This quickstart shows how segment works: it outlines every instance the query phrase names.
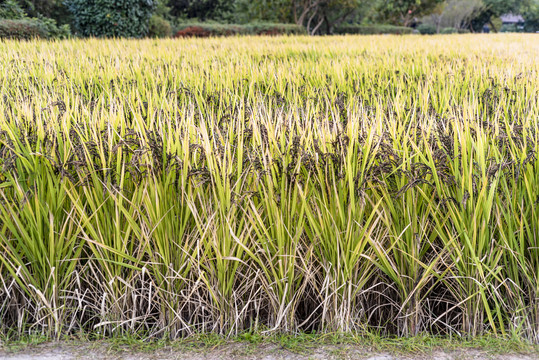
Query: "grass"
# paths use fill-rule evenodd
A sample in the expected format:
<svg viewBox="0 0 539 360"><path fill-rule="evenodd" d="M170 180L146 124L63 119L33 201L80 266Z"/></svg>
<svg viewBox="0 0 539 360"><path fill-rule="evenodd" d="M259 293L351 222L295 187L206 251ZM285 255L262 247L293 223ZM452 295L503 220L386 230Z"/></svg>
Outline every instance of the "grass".
<svg viewBox="0 0 539 360"><path fill-rule="evenodd" d="M102 339L92 336L62 338L59 343L50 343L48 338L38 335L31 335L15 339L3 338L3 350L8 353L15 353L46 346L63 345L67 347L86 347L94 351L103 351L110 354L155 354L161 352L192 352L206 354L216 351L226 350L230 354L245 356L259 354L263 351L272 352L288 352L304 356L308 356L320 351L325 351L329 354L338 358L347 355L351 351L360 349L363 353L378 354L385 353L408 356L413 355L419 356L441 351L449 353L456 352L476 351L489 356L510 354L535 355L539 353L537 345L524 341L519 337L501 337L489 335L469 339L435 336L423 334L408 338L398 337L390 338L373 333L356 334L344 333L310 334L305 333L296 335L276 334L268 336L257 333L248 332L228 339L215 335L194 335L188 338L176 340L164 339L144 339L134 336L117 337Z"/></svg>
<svg viewBox="0 0 539 360"><path fill-rule="evenodd" d="M53 340L72 336L111 339L173 340L242 338L253 343L273 337L293 347L314 332L326 338L375 334L406 349L456 338L476 344L481 339L517 339L524 343L539 343L538 220L536 208L539 195L538 158L539 83L536 40L531 34L413 37L284 37L160 40L89 40L0 42L0 91L0 333L11 338L38 335Z"/></svg>

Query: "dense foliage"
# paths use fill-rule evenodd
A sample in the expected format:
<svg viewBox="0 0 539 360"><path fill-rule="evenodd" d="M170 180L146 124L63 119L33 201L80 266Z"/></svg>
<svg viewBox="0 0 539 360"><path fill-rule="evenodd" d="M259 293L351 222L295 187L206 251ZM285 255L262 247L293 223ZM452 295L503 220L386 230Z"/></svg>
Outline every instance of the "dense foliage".
<svg viewBox="0 0 539 360"><path fill-rule="evenodd" d="M430 24L420 24L417 28L420 34L427 35L432 35L437 33L437 30L435 26Z"/></svg>
<svg viewBox="0 0 539 360"><path fill-rule="evenodd" d="M497 30L492 22L493 18L495 18L505 14L511 13L518 14L521 9L531 1L536 1L534 0L483 0L484 6L479 14L476 15L472 21L472 26L475 30L479 31L484 24L488 23L493 29Z"/></svg>
<svg viewBox="0 0 539 360"><path fill-rule="evenodd" d="M149 22L155 5L153 0L66 0L66 4L73 15L73 23L76 30L81 36L108 37L132 37L137 38L142 37L148 34Z"/></svg>
<svg viewBox="0 0 539 360"><path fill-rule="evenodd" d="M539 343L539 69L536 57L539 47L534 34L429 37L304 37L144 40L69 40L61 42L0 42L0 110L0 332L9 335L36 333L52 336L90 333L92 337L114 336L177 337L198 333L234 334L245 330L277 332L353 332L371 329L379 334L406 336L424 332L465 336L511 334Z"/></svg>
<svg viewBox="0 0 539 360"><path fill-rule="evenodd" d="M61 39L69 37L71 34L69 26L67 25L58 26L56 20L42 16L38 14L38 18L30 18L21 6L14 0L7 0L0 4L0 38L19 39L25 39L42 38L49 39L54 38Z"/></svg>
<svg viewBox="0 0 539 360"><path fill-rule="evenodd" d="M539 31L539 0L529 0L520 10L525 20L524 29L529 32L535 32Z"/></svg>
<svg viewBox="0 0 539 360"><path fill-rule="evenodd" d="M27 16L21 6L14 0L7 0L0 3L0 19L19 20L25 19Z"/></svg>
<svg viewBox="0 0 539 360"><path fill-rule="evenodd" d="M177 37L204 37L223 36L246 35L301 35L306 33L305 29L302 26L291 24L255 23L240 25L217 24L201 23L183 23L178 26L178 30L175 35Z"/></svg>
<svg viewBox="0 0 539 360"><path fill-rule="evenodd" d="M170 7L172 15L182 18L195 18L203 21L209 19L222 19L230 16L234 9L234 0L171 0L167 2Z"/></svg>
<svg viewBox="0 0 539 360"><path fill-rule="evenodd" d="M435 6L444 0L394 0L392 1L377 1L377 16L385 20L389 20L393 23L400 24L404 26L407 26L414 21L414 18L424 15L435 8Z"/></svg>
<svg viewBox="0 0 539 360"><path fill-rule="evenodd" d="M171 24L162 17L154 14L149 20L149 24L148 37L156 37L161 38L170 37L172 34L172 29Z"/></svg>
<svg viewBox="0 0 539 360"><path fill-rule="evenodd" d="M27 40L35 38L46 38L47 34L46 29L44 29L38 21L28 19L18 20L4 20L0 19L0 39L14 39Z"/></svg>

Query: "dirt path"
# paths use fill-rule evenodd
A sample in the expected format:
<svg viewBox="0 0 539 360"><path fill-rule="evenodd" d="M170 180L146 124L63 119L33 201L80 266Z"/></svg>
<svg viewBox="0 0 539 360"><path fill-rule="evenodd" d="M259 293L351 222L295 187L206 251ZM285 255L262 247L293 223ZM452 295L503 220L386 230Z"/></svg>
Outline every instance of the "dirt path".
<svg viewBox="0 0 539 360"><path fill-rule="evenodd" d="M432 359L441 360L463 360L467 359L482 360L526 360L539 359L537 355L523 355L515 354L497 355L478 350L461 350L448 352L438 351L427 353L407 354L371 353L364 348L344 345L340 346L330 346L326 345L305 350L298 353L288 350L277 344L264 344L260 345L236 343L208 349L180 349L164 348L150 352L137 352L128 347L111 350L106 345L58 343L32 346L20 351L8 350L0 348L0 360L28 360L32 359L55 360L69 360L73 359L88 360L114 360L118 359L135 360L155 360L159 359L168 360L192 360L196 359L215 360L227 359L246 360L256 359L271 360L344 359L395 360L415 359L422 360Z"/></svg>

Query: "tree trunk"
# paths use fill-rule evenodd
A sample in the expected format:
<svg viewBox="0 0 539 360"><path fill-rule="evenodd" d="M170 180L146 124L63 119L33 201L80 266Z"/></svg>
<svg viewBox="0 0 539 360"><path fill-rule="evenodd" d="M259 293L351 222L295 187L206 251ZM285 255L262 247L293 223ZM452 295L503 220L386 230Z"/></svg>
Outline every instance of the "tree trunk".
<svg viewBox="0 0 539 360"><path fill-rule="evenodd" d="M321 17L320 21L318 23L313 29L311 35L316 35L317 32L320 27L324 22L324 17Z"/></svg>
<svg viewBox="0 0 539 360"><path fill-rule="evenodd" d="M317 8L320 3L323 0L304 0L300 2L299 3L295 0L294 5L295 12L297 8L302 7L302 9L301 13L297 19L296 20L296 24L299 25L304 25L304 22L306 17L312 9ZM295 16L297 17L297 12Z"/></svg>

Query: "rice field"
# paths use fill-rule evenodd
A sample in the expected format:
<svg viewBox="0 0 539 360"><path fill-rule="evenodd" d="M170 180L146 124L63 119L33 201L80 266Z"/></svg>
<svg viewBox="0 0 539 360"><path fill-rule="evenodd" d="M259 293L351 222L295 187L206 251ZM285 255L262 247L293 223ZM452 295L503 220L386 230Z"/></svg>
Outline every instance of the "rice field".
<svg viewBox="0 0 539 360"><path fill-rule="evenodd" d="M539 343L539 43L537 35L499 35L324 37L251 37L169 40L0 41L0 334L42 334L52 338L79 333L107 336L135 335L147 338L177 338L205 332L227 336L249 331L268 333L333 332L356 333L372 331L389 336L412 336L423 333L454 336L515 335Z"/></svg>

